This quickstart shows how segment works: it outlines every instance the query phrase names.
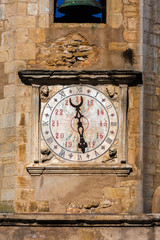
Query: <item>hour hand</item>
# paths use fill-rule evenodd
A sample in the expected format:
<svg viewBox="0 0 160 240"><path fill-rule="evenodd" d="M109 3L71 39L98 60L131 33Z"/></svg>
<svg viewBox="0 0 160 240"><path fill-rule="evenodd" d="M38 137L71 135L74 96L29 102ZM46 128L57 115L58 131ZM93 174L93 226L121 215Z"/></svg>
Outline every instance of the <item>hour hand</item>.
<svg viewBox="0 0 160 240"><path fill-rule="evenodd" d="M82 136L80 139L80 143L78 143L78 147L82 149L81 150L84 154L85 152L85 148L87 148L87 144L83 138Z"/></svg>

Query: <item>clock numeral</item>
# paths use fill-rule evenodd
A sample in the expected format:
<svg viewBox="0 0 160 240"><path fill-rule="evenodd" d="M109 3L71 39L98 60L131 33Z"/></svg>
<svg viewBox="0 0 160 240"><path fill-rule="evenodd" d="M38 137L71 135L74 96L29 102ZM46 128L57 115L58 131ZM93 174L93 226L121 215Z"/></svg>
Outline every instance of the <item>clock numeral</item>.
<svg viewBox="0 0 160 240"><path fill-rule="evenodd" d="M55 115L63 115L63 109L55 109Z"/></svg>
<svg viewBox="0 0 160 240"><path fill-rule="evenodd" d="M59 126L59 121L57 120L58 121L53 120L52 123L52 127L57 126Z"/></svg>
<svg viewBox="0 0 160 240"><path fill-rule="evenodd" d="M95 96L96 98L98 96L99 92L97 92Z"/></svg>
<svg viewBox="0 0 160 240"><path fill-rule="evenodd" d="M89 100L87 101L88 105L89 106L93 106L94 104L94 100Z"/></svg>
<svg viewBox="0 0 160 240"><path fill-rule="evenodd" d="M65 147L68 148L72 147L72 142L65 142Z"/></svg>
<svg viewBox="0 0 160 240"><path fill-rule="evenodd" d="M103 133L97 133L97 139L103 139Z"/></svg>
<svg viewBox="0 0 160 240"><path fill-rule="evenodd" d="M111 122L111 126L117 126L117 122Z"/></svg>
<svg viewBox="0 0 160 240"><path fill-rule="evenodd" d="M96 157L100 155L97 151L93 151L95 152L95 155Z"/></svg>
<svg viewBox="0 0 160 240"><path fill-rule="evenodd" d="M66 95L64 91L59 92L60 96L61 94L61 99L65 97L66 97Z"/></svg>
<svg viewBox="0 0 160 240"><path fill-rule="evenodd" d="M94 140L93 142L89 142L89 148L94 148L95 144Z"/></svg>
<svg viewBox="0 0 160 240"><path fill-rule="evenodd" d="M101 109L97 109L97 115L99 116L100 115L104 115L104 110L103 109L99 110Z"/></svg>
<svg viewBox="0 0 160 240"><path fill-rule="evenodd" d="M42 125L44 126L48 126L49 125L49 121L44 122L46 121L42 121Z"/></svg>
<svg viewBox="0 0 160 240"><path fill-rule="evenodd" d="M112 107L111 103L110 105L106 106L107 109L111 109Z"/></svg>
<svg viewBox="0 0 160 240"><path fill-rule="evenodd" d="M82 155L78 155L78 161L82 160Z"/></svg>
<svg viewBox="0 0 160 240"><path fill-rule="evenodd" d="M77 93L82 93L82 87L77 87Z"/></svg>
<svg viewBox="0 0 160 240"><path fill-rule="evenodd" d="M69 100L65 100L65 105L68 106L69 104Z"/></svg>
<svg viewBox="0 0 160 240"><path fill-rule="evenodd" d="M52 112L53 107L51 105L47 104L47 108L49 108Z"/></svg>
<svg viewBox="0 0 160 240"><path fill-rule="evenodd" d="M102 126L100 127L107 126L107 121L102 122L101 120L99 125Z"/></svg>
<svg viewBox="0 0 160 240"><path fill-rule="evenodd" d="M47 139L46 140L49 145L53 142L53 138L51 137Z"/></svg>
<svg viewBox="0 0 160 240"><path fill-rule="evenodd" d="M113 140L108 137L106 140L107 143L110 144L111 144Z"/></svg>
<svg viewBox="0 0 160 240"><path fill-rule="evenodd" d="M59 154L60 157L64 158L65 156L65 152L62 148Z"/></svg>
<svg viewBox="0 0 160 240"><path fill-rule="evenodd" d="M60 138L61 139L65 138L64 137L64 133L56 133L55 135L57 140L58 139Z"/></svg>

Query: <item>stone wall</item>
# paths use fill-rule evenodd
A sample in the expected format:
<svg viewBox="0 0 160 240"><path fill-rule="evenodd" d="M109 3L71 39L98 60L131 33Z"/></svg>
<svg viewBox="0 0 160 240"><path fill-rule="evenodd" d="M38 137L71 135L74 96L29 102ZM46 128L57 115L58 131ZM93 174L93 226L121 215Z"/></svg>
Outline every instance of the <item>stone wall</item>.
<svg viewBox="0 0 160 240"><path fill-rule="evenodd" d="M160 149L159 145L160 141L160 123L159 121L160 115L160 64L159 59L160 55L160 5L159 1L150 0L145 3L143 12L144 16L143 27L144 31L143 42L143 54L144 52L143 61L144 83L144 134L143 138L144 150L144 204L144 212L152 212L152 200L154 192L160 185L160 174L159 167ZM155 212L155 206L153 206Z"/></svg>
<svg viewBox="0 0 160 240"><path fill-rule="evenodd" d="M76 215L71 214L67 215L47 215L43 214L39 215L35 215L31 214L27 215L26 214L10 215L9 214L4 216L0 214L0 236L1 240L6 240L10 239L15 240L30 240L34 239L43 240L62 240L60 239L67 240L113 240L111 239L120 240L124 239L129 240L158 240L160 236L159 215L156 216L152 215L118 215L101 215L97 216L91 215Z"/></svg>
<svg viewBox="0 0 160 240"><path fill-rule="evenodd" d="M124 212L142 212L142 145L144 145L144 193L145 211L151 211L153 192L159 185L159 110L159 70L158 64L159 52L159 19L158 12L160 8L158 1L148 1L143 4L138 0L107 0L107 24L73 24L53 23L53 0L25 0L21 1L7 0L0 0L0 7L0 95L0 165L0 184L1 196L0 212L81 212L85 211L90 213L103 211L107 213ZM142 141L142 91L140 86L129 88L128 123L128 162L134 170L128 178L109 176L90 179L88 184L87 177L83 177L70 182L66 190L63 184L69 179L63 176L57 177L50 176L32 177L25 171L28 164L33 162L31 140L32 88L21 83L17 74L19 70L28 69L71 70L137 70L142 71L144 65L144 136ZM64 191L54 188L51 196L49 191L45 194L50 181L55 186L63 185ZM144 15L143 27L144 31L143 42L143 53L141 47L142 27L141 23L142 17L142 6ZM77 190L80 186L82 199L77 199ZM111 202L115 203L113 207L109 206ZM101 182L100 188L96 182ZM71 199L70 191L74 197ZM87 194L91 187L90 195Z"/></svg>

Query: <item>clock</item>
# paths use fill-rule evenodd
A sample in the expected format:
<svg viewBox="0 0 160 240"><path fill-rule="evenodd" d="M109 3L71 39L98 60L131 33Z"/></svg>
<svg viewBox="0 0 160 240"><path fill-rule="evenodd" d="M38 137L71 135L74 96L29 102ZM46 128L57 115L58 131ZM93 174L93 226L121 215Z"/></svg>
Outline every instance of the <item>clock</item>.
<svg viewBox="0 0 160 240"><path fill-rule="evenodd" d="M41 115L41 130L43 138L50 149L58 158L69 161L76 162L86 162L98 159L108 151L114 142L116 138L118 130L118 116L115 107L110 99L103 93L95 88L84 85L78 86L80 85L66 87L64 88L53 95L46 104Z"/></svg>

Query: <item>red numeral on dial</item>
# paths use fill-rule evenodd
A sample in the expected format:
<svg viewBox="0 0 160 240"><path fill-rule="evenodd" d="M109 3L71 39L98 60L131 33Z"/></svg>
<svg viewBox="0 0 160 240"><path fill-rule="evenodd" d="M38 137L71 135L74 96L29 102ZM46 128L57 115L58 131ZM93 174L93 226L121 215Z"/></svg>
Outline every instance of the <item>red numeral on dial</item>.
<svg viewBox="0 0 160 240"><path fill-rule="evenodd" d="M59 126L59 122L58 121L54 121L53 119L52 124L53 128L55 126Z"/></svg>
<svg viewBox="0 0 160 240"><path fill-rule="evenodd" d="M106 126L107 126L107 121L104 122L100 121L100 125L101 127Z"/></svg>
<svg viewBox="0 0 160 240"><path fill-rule="evenodd" d="M56 139L60 139L59 138L63 139L64 137L64 133L56 133L55 135Z"/></svg>
<svg viewBox="0 0 160 240"><path fill-rule="evenodd" d="M97 139L103 139L103 134L102 133L98 134L100 133L97 133Z"/></svg>
<svg viewBox="0 0 160 240"><path fill-rule="evenodd" d="M55 115L63 115L63 109L58 110L60 109L55 109Z"/></svg>
<svg viewBox="0 0 160 240"><path fill-rule="evenodd" d="M68 146L68 148L72 147L72 142L65 142L65 147L67 148Z"/></svg>
<svg viewBox="0 0 160 240"><path fill-rule="evenodd" d="M93 106L94 104L94 100L88 100L87 104L89 105L87 106Z"/></svg>
<svg viewBox="0 0 160 240"><path fill-rule="evenodd" d="M100 109L102 110L98 109L97 110L97 115L99 116L100 115L104 115L104 110Z"/></svg>

